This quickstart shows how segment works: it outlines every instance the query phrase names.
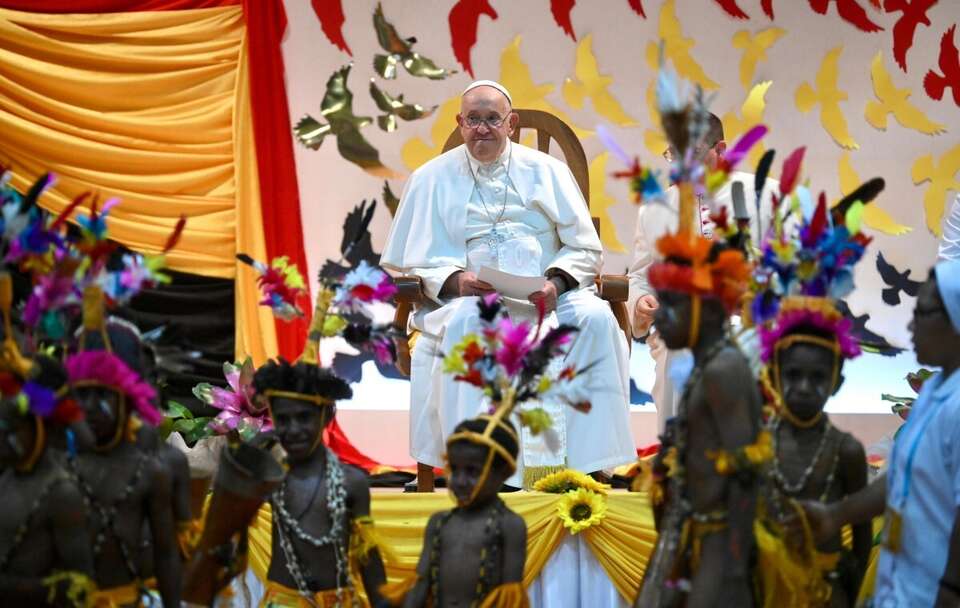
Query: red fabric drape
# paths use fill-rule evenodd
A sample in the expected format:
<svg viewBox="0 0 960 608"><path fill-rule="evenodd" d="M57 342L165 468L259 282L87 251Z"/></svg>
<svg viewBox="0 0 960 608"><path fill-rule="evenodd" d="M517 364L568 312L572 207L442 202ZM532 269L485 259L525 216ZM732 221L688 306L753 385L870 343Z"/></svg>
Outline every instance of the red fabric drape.
<svg viewBox="0 0 960 608"><path fill-rule="evenodd" d="M281 45L287 23L285 13L281 0L243 0L245 18L248 25L248 33L251 99L260 184L261 203L266 249L269 257L286 256L301 269L307 270L290 120L286 93ZM302 351L309 320L309 310L308 318L288 323L277 321L276 331L279 354L289 360L295 360Z"/></svg>

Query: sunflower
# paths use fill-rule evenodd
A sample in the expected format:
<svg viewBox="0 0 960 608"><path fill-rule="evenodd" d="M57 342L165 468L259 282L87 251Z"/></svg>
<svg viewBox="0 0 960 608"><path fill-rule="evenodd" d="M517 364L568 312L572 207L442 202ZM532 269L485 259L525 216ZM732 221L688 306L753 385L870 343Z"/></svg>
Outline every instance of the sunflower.
<svg viewBox="0 0 960 608"><path fill-rule="evenodd" d="M537 491L549 493L562 494L579 489L585 489L589 491L604 494L611 486L598 482L591 477L580 472L570 469L563 470L546 476L536 482L533 489Z"/></svg>
<svg viewBox="0 0 960 608"><path fill-rule="evenodd" d="M602 521L606 515L607 507L604 495L582 488L565 493L558 501L557 506L558 515L564 526L568 528L572 534L576 534Z"/></svg>

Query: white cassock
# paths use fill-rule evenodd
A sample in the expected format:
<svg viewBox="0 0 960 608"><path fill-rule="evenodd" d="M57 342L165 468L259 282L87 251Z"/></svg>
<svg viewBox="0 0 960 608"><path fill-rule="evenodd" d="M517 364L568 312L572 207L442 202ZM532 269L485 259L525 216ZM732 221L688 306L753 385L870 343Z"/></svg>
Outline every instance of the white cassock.
<svg viewBox="0 0 960 608"><path fill-rule="evenodd" d="M635 232L633 258L629 272L630 288L628 311L632 319L637 300L644 295L656 295L647 280L647 270L660 257L656 249L656 243L659 238L678 229L679 190L674 186L666 190L665 202L644 204L639 207ZM767 178L762 195L760 213L763 225L758 225L755 199L754 175L746 172L733 172L727 182L713 195L714 207L718 210L721 205L726 207L731 222L735 221L732 197L732 183L739 182L743 183L745 200L750 217L750 234L755 245L759 246L765 232L769 229L772 209L772 195L779 190L779 181ZM652 393L658 416L658 427L661 432L667 419L676 415L679 402L679 393L682 387L674 385L668 372L679 351L671 351L661 347L654 358L656 363L655 382ZM709 218L712 209L703 200L698 209L699 217L697 221L704 236L712 237L714 225ZM660 340L655 336L651 336L651 340Z"/></svg>
<svg viewBox="0 0 960 608"><path fill-rule="evenodd" d="M559 297L557 311L547 322L572 324L580 329L564 363L581 367L595 363L588 376L593 406L589 415L555 404L548 407L559 430L559 455L534 444L539 440L524 435L519 468L567 466L590 473L636 460L636 450L629 427L629 367L627 342L608 305L596 295L594 281L601 267L602 247L582 195L568 167L557 158L509 141L501 157L485 167L473 159L462 145L426 163L412 174L406 185L380 260L390 270L420 276L430 302L414 312L410 326L422 332L413 349L411 367L410 438L411 455L419 462L442 467L446 439L460 421L480 414L487 407L481 391L442 372L442 359L466 334L480 330L475 296L442 300L438 294L447 278L458 270L478 272L483 265L521 276L544 276L550 268L564 271L580 285ZM529 302L506 301L512 317L536 321L536 311Z"/></svg>
<svg viewBox="0 0 960 608"><path fill-rule="evenodd" d="M960 194L957 194L950 208L944 215L942 227L942 234L939 242L938 251L938 261L960 259Z"/></svg>

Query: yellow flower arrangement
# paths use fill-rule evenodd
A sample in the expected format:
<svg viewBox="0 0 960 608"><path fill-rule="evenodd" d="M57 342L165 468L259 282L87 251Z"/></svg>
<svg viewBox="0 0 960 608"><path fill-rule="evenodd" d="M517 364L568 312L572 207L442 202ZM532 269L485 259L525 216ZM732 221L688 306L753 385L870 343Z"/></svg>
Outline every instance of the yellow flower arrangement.
<svg viewBox="0 0 960 608"><path fill-rule="evenodd" d="M572 469L566 469L546 476L535 482L533 490L548 493L562 494L581 489L603 494L610 489L609 485L598 482L588 475Z"/></svg>
<svg viewBox="0 0 960 608"><path fill-rule="evenodd" d="M583 488L567 492L558 500L557 507L558 514L564 526L570 530L571 534L576 534L599 523L605 518L607 509L606 499L604 495Z"/></svg>

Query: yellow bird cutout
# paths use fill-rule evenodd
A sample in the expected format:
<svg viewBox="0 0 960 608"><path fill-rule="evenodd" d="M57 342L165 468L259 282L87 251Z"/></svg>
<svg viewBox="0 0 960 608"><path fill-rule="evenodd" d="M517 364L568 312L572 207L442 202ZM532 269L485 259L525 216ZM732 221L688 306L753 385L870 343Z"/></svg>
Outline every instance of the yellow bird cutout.
<svg viewBox="0 0 960 608"><path fill-rule="evenodd" d="M678 18L676 13L675 0L667 0L663 5L659 14L658 29L658 34L664 45L664 56L671 61L678 75L696 84L700 84L703 89L708 90L718 89L719 85L708 77L703 69L691 55L695 42L694 38L685 38ZM657 45L652 45L654 62L655 67L658 50ZM648 61L649 62L651 45L647 46Z"/></svg>
<svg viewBox="0 0 960 608"><path fill-rule="evenodd" d="M764 122L764 115L766 103L765 96L772 85L772 81L765 81L757 84L752 87L740 109L740 116L732 112L726 114L722 117L725 139L729 147L741 135L751 128ZM753 148L747 158L746 166L753 167L758 163L765 150L762 143L758 143Z"/></svg>
<svg viewBox="0 0 960 608"><path fill-rule="evenodd" d="M848 99L847 93L838 88L839 60L843 47L839 46L826 53L815 79L816 89L804 81L797 89L795 95L795 105L803 113L809 113L816 105L820 104L820 121L824 128L841 147L848 149L858 149L859 145L853 138L849 132L847 122L840 107L840 102Z"/></svg>
<svg viewBox="0 0 960 608"><path fill-rule="evenodd" d="M599 218L599 237L605 249L612 252L625 253L626 249L617 236L615 225L609 215L608 209L619 201L608 194L605 187L608 179L607 163L609 159L609 152L603 152L590 162L588 170L590 187L590 211L593 216Z"/></svg>
<svg viewBox="0 0 960 608"><path fill-rule="evenodd" d="M931 182L926 189L923 199L928 229L939 238L941 234L941 224L945 205L949 191L960 192L960 181L954 179L960 170L960 144L941 156L939 163L935 163L933 155L926 155L917 159L912 166L911 175L914 183L918 185L927 181Z"/></svg>
<svg viewBox="0 0 960 608"><path fill-rule="evenodd" d="M899 223L883 209L879 207L876 200L864 207L862 220L868 227L888 235L897 236L913 231L911 227ZM845 196L863 184L852 164L850 152L844 150L838 163L838 174L841 194Z"/></svg>
<svg viewBox="0 0 960 608"><path fill-rule="evenodd" d="M562 96L567 104L576 109L582 109L586 98L591 99L595 112L611 123L620 126L631 126L636 124L635 120L627 115L619 101L607 90L613 81L611 76L600 74L597 59L592 50L592 34L588 34L578 44L575 56L574 78L566 78L562 86Z"/></svg>
<svg viewBox="0 0 960 608"><path fill-rule="evenodd" d="M776 27L771 27L752 34L747 30L741 30L734 34L732 41L732 46L743 51L739 65L739 74L741 84L745 90L749 90L752 86L758 62L767 60L766 52L771 48L776 41L786 34L786 30Z"/></svg>
<svg viewBox="0 0 960 608"><path fill-rule="evenodd" d="M882 56L882 52L878 52L873 59L871 66L871 74L874 92L879 101L868 101L865 110L865 117L868 123L880 130L886 130L889 113L904 128L911 129L927 135L938 135L946 130L945 125L937 123L929 119L923 111L908 101L912 93L908 88L897 88L890 74L885 67Z"/></svg>
<svg viewBox="0 0 960 608"><path fill-rule="evenodd" d="M511 92L514 108L536 109L548 112L555 115L569 125L580 140L592 135L592 131L581 129L574 125L568 116L547 101L546 96L553 92L555 86L551 84L538 85L533 82L529 67L525 64L520 54L521 37L517 36L502 52L500 64L501 69L500 82ZM412 171L442 153L443 146L452 131L456 126L456 117L460 108L460 96L455 96L442 103L436 111L428 142L418 137L409 140L404 143L401 150L401 157L405 165ZM522 141L526 145L530 145L534 142L532 135L525 135Z"/></svg>

